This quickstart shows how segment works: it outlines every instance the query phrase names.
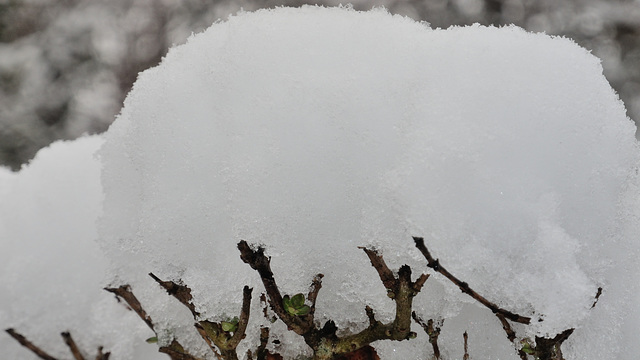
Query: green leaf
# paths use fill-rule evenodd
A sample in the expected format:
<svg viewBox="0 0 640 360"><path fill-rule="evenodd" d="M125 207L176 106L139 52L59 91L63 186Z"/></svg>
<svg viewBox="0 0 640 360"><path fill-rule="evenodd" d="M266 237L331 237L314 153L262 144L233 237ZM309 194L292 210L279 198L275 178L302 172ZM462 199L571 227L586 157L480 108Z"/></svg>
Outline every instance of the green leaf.
<svg viewBox="0 0 640 360"><path fill-rule="evenodd" d="M301 316L304 315L308 314L310 311L310 307L306 305L302 305L301 307L295 310L295 315Z"/></svg>
<svg viewBox="0 0 640 360"><path fill-rule="evenodd" d="M292 315L296 315L297 311L296 309L290 306L285 306L285 311L290 314Z"/></svg>
<svg viewBox="0 0 640 360"><path fill-rule="evenodd" d="M152 344L152 343L156 343L158 342L158 338L156 337L151 337L147 339L146 338L146 342Z"/></svg>
<svg viewBox="0 0 640 360"><path fill-rule="evenodd" d="M290 295L285 295L283 299L283 304L285 308L287 308L292 307L291 300L289 296Z"/></svg>
<svg viewBox="0 0 640 360"><path fill-rule="evenodd" d="M291 300L291 304L294 308L298 309L304 306L305 299L303 294L301 293L297 293L299 294L294 295L292 299Z"/></svg>

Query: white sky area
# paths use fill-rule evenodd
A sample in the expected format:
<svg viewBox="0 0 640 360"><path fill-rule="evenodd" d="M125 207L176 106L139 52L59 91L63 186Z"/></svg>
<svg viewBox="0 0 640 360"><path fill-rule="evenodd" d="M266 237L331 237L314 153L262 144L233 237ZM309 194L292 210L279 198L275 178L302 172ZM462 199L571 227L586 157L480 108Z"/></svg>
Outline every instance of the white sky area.
<svg viewBox="0 0 640 360"><path fill-rule="evenodd" d="M56 356L69 357L59 333L68 329L91 357L99 344L112 351L112 359L164 359L164 355L143 355L150 347L143 340L152 335L138 318L101 289L107 285L129 284L153 319L167 326L160 341L168 341L171 333L196 353L209 351L193 327L191 315L147 276L150 271L165 279L182 280L193 290L194 302L203 316L217 322L238 314L244 285L254 287L251 323L238 352L242 356L259 345L259 325L271 325L272 335L283 343L276 350L288 358L307 351L303 342L279 323L272 325L262 319L258 295L264 290L257 273L241 261L235 244L242 239L265 246L283 294L306 293L315 273L325 274L315 316L320 323L333 318L340 329L361 330L368 324L363 308L371 306L381 321L393 319L394 304L360 246L377 247L393 270L408 263L415 275L432 272L413 245L412 236L424 236L427 246L448 270L502 308L536 319L531 326L514 326L518 336L553 336L569 328L577 329L562 347L566 359L635 359L635 337L640 330L637 290L640 213L638 167L640 159L634 125L603 75L599 59L569 40L528 33L516 27L488 28L479 26L433 30L421 23L380 10L359 12L346 8L302 7L243 13L218 23L170 51L159 66L141 73L116 122L105 135L52 144L16 175L0 170L0 324L17 330ZM462 332L469 331L469 353L476 359L518 359L495 316L435 273L414 301L414 310L423 318L445 319L439 344L446 359L462 358ZM431 354L427 335L415 324L416 340L373 344L382 359L426 359ZM36 359L4 334L0 342L10 358ZM591 309L598 286L604 289L596 308Z"/></svg>

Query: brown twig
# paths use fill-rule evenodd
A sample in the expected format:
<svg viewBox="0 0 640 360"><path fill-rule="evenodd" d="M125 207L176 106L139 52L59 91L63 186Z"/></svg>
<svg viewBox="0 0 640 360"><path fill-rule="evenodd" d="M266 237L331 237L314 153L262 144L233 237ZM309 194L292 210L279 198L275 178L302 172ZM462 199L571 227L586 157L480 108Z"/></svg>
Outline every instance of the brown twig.
<svg viewBox="0 0 640 360"><path fill-rule="evenodd" d="M270 259L264 255L264 248L260 247L254 250L250 247L246 241L242 240L237 244L241 254L241 259L246 263L250 265L250 267L258 272L265 288L270 305L278 317L295 333L304 337L306 342L313 348L315 345L314 333L318 331L313 324L314 314L310 312L309 314L298 316L289 314L285 309L283 303L283 298L277 285L272 271L270 267ZM321 277L316 277L313 282L320 281Z"/></svg>
<svg viewBox="0 0 640 360"><path fill-rule="evenodd" d="M5 331L21 344L40 358L46 360L56 360L56 359L32 343L24 336L16 332L14 329L10 328ZM63 332L61 334L66 344L69 348L75 360L85 360L78 347L69 332ZM98 347L98 353L95 359L98 360L109 360L110 352L103 353L103 347Z"/></svg>
<svg viewBox="0 0 640 360"><path fill-rule="evenodd" d="M426 324L420 317L418 317L414 310L412 313L412 317L416 323L417 323L422 327L429 337L429 342L432 346L433 351L435 360L440 360L440 352L438 344L438 338L440 334L443 322L441 322L435 327L432 319L429 319Z"/></svg>
<svg viewBox="0 0 640 360"><path fill-rule="evenodd" d="M396 304L396 314L393 322L389 324L384 324L376 320L372 309L367 306L365 310L369 319L369 326L359 333L338 339L334 344L334 354L343 354L363 347L376 340L393 340L400 341L415 337L415 333L411 331L411 324L412 302L413 298L421 289L428 277L428 274L422 274L415 282L411 281L411 268L405 264L399 269L397 278L388 267L380 254L376 250L360 247L368 256L373 266L377 271L381 280L388 291L388 296L393 299Z"/></svg>
<svg viewBox="0 0 640 360"><path fill-rule="evenodd" d="M118 299L123 299L128 305L147 325L157 335L153 322L142 306L139 301L133 293L129 285L123 285L117 288L103 288L107 291L115 294ZM178 341L174 339L169 346L163 346L159 348L159 352L169 355L172 360L202 360L189 354Z"/></svg>
<svg viewBox="0 0 640 360"><path fill-rule="evenodd" d="M469 360L468 345L468 334L466 331L463 333L464 347L464 351L463 360Z"/></svg>
<svg viewBox="0 0 640 360"><path fill-rule="evenodd" d="M594 308L596 305L599 299L602 294L603 289L602 287L598 287L593 304L592 304L591 308Z"/></svg>
<svg viewBox="0 0 640 360"><path fill-rule="evenodd" d="M239 343L244 337L249 318L252 289L247 286L243 287L243 301L240 316L238 321L237 328L233 331L225 331L221 323L204 320L199 320L200 313L196 310L192 302L193 298L189 287L170 281L164 281L160 279L152 273L148 274L171 295L173 296L189 309L197 323L194 324L198 332L216 355L226 360L234 360L238 359L236 349Z"/></svg>
<svg viewBox="0 0 640 360"><path fill-rule="evenodd" d="M136 314L146 323L149 328L155 332L153 322L131 290L131 287L128 285L123 285L117 288L105 288L103 289L114 294L119 298L123 299Z"/></svg>
<svg viewBox="0 0 640 360"><path fill-rule="evenodd" d="M535 354L538 360L564 360L562 353L561 348L562 343L569 338L569 336L573 333L574 329L572 328L566 330L561 333L550 339L548 338L536 337L536 343Z"/></svg>
<svg viewBox="0 0 640 360"><path fill-rule="evenodd" d="M363 347L350 353L344 354L338 356L331 360L381 360L374 348L369 345Z"/></svg>
<svg viewBox="0 0 640 360"><path fill-rule="evenodd" d="M95 359L96 360L108 360L110 356L110 352L103 353L103 348L101 345L98 349L98 353Z"/></svg>
<svg viewBox="0 0 640 360"><path fill-rule="evenodd" d="M322 285L322 278L325 276L322 274L317 274L314 278L307 298L311 303L309 314L314 315L316 307L316 302L319 291L321 289Z"/></svg>
<svg viewBox="0 0 640 360"><path fill-rule="evenodd" d="M431 255L424 243L424 239L420 237L413 237L416 246L422 253L428 262L427 266L446 277L457 286L459 287L462 292L470 296L482 304L494 313L499 314L512 321L524 324L530 324L531 318L516 314L499 307L471 289L467 283L460 280L449 272L440 264L438 259L434 259Z"/></svg>
<svg viewBox="0 0 640 360"><path fill-rule="evenodd" d="M268 345L269 333L270 331L268 327L261 327L260 340L260 345L256 351L256 355L257 359L255 360L283 360L283 358L280 354L276 353L272 353L266 349L267 343ZM253 353L249 350L247 354L248 360L253 360Z"/></svg>
<svg viewBox="0 0 640 360"><path fill-rule="evenodd" d="M413 297L419 293L422 287L428 278L429 274L423 274L414 282L411 281L411 270L409 266L404 265L399 269L397 279L393 274L386 264L383 258L375 250L359 247L366 253L374 267L377 271L381 280L388 291L388 295L396 301L396 318L393 323L394 327L394 339L398 340L404 337L408 336L410 330L412 302Z"/></svg>
<svg viewBox="0 0 640 360"><path fill-rule="evenodd" d="M79 349L76 344L71 335L69 332L62 332L61 335L69 348L72 354L76 360L85 360Z"/></svg>
<svg viewBox="0 0 640 360"><path fill-rule="evenodd" d="M516 342L516 334L515 332L506 318L501 314L496 313L496 315L500 321L509 341L513 343L517 348L519 346ZM518 352L518 356L519 356L521 360L527 360L527 355L520 346L517 350Z"/></svg>
<svg viewBox="0 0 640 360"><path fill-rule="evenodd" d="M17 332L12 328L4 330L24 347L28 349L43 360L57 360L57 359L48 354L44 351L32 343L22 335Z"/></svg>
<svg viewBox="0 0 640 360"><path fill-rule="evenodd" d="M359 333L340 337L336 336L337 330L334 321L328 320L321 329L316 328L313 321L314 311L304 315L291 315L284 309L283 300L270 267L270 259L264 253L264 248L260 247L254 248L250 247L246 241L242 240L238 244L242 260L258 272L265 288L270 306L279 318L294 332L301 335L314 352L314 360L332 359L339 356L351 353L367 346L374 341L387 339L399 341L414 337L416 334L410 331L412 299L421 289L428 277L427 273L420 276L415 282L411 281L411 269L406 264L399 269L397 278L386 264L381 256L374 250L362 248L368 256L386 288L396 304L396 316L393 322L389 324L384 324L376 320L373 311L370 307L365 308L369 321L369 326ZM317 295L321 287L322 274L318 274L313 280L308 298L314 308Z"/></svg>
<svg viewBox="0 0 640 360"><path fill-rule="evenodd" d="M243 301L237 329L233 332L233 336L227 340L226 345L231 348L235 349L241 340L244 338L249 319L250 312L250 308L252 289L247 286L244 286L243 291Z"/></svg>
<svg viewBox="0 0 640 360"><path fill-rule="evenodd" d="M173 296L181 302L185 306L189 309L194 316L198 316L200 315L195 309L195 307L192 303L192 299L191 290L187 287L183 285L176 283L172 281L163 281L156 276L152 273L147 274L166 290L168 294Z"/></svg>

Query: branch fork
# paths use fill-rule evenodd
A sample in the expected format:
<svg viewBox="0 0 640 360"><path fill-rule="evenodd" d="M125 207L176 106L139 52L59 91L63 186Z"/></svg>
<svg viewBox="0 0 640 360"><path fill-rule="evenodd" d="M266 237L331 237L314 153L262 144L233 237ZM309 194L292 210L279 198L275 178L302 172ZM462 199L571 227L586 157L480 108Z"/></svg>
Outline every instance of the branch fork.
<svg viewBox="0 0 640 360"><path fill-rule="evenodd" d="M415 333L411 332L411 310L413 297L418 294L428 277L427 273L422 275L414 282L411 279L411 269L406 264L399 269L397 278L376 250L361 248L366 253L384 285L388 289L389 295L396 303L396 316L392 323L384 324L375 319L374 310L367 306L365 311L369 320L369 326L359 333L338 337L336 324L331 320L327 321L322 328L316 327L314 320L315 306L318 293L321 287L322 274L316 275L312 282L308 297L311 307L309 313L302 315L293 315L287 312L283 304L283 299L270 266L270 258L265 255L263 247L252 248L246 241L242 240L237 244L242 260L258 272L265 288L270 306L276 314L287 326L291 330L302 337L311 348L314 354L313 360L323 360L338 359L357 350L369 353L374 349L368 345L374 341L387 339L399 341L415 337Z"/></svg>

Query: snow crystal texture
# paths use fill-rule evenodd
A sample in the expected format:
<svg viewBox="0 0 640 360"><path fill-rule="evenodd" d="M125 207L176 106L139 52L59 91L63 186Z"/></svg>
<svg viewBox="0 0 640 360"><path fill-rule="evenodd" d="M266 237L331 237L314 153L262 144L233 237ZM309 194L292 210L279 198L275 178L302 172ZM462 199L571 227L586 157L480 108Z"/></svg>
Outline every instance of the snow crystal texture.
<svg viewBox="0 0 640 360"><path fill-rule="evenodd" d="M348 8L302 7L242 13L191 37L187 44L173 48L159 66L141 73L103 147L105 205L99 231L103 247L112 262L113 283L130 283L153 317L169 322L168 314L181 308L145 275L151 271L166 279L181 279L194 290L194 302L204 316L217 321L238 314L243 284L262 292L258 274L241 261L235 244L242 239L265 246L282 293L306 292L315 273L326 275L318 300L317 320L334 319L341 329L366 327L365 305L371 305L381 319L392 319L394 306L360 246L376 246L393 269L408 263L416 273L430 272L410 237L420 235L446 268L499 306L534 319L534 325L516 329L521 336L553 336L571 327L577 330L566 344L566 358L611 358L630 341L625 335L639 330L637 312L632 312L628 293L638 285L630 276L637 270L637 169L639 156L634 124L626 117L624 107L603 76L599 60L569 40L528 33L516 27L494 28L478 26L440 30L379 10L361 13ZM446 318L442 336L444 353L453 358L462 356L462 331L469 330L471 356L486 359L518 358L495 317L438 275L433 275L415 301L416 311L424 318ZM427 336L416 325L416 341L375 344L383 358L426 358ZM170 332L194 348L204 349L185 310L180 324ZM287 349L277 349L288 357L306 347L277 325L272 335L287 340ZM253 304L253 329L241 345L256 348L260 309L256 294ZM605 289L597 306L591 309L598 287ZM631 359L631 354L619 353L619 359Z"/></svg>

